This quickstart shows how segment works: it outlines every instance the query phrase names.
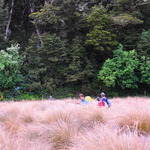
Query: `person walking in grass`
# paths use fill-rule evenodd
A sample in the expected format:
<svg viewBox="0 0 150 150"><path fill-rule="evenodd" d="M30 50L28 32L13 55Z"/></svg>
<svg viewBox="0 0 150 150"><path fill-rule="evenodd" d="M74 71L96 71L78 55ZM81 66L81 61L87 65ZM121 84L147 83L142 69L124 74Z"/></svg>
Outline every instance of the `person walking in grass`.
<svg viewBox="0 0 150 150"><path fill-rule="evenodd" d="M99 97L95 98L98 100L98 106L105 106L107 104L108 107L110 107L110 104L108 100L105 96L105 93L103 92L100 94L101 98Z"/></svg>
<svg viewBox="0 0 150 150"><path fill-rule="evenodd" d="M105 97L105 93L103 92L99 95L101 95L101 101L106 103L108 107L110 107L110 103L109 103L107 98Z"/></svg>

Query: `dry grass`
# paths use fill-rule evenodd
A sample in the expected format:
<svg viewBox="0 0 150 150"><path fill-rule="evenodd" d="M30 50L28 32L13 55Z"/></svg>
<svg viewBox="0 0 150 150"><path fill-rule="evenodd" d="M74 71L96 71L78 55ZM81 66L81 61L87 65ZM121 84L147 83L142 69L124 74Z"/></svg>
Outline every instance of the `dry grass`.
<svg viewBox="0 0 150 150"><path fill-rule="evenodd" d="M132 132L129 130L125 132L121 133L116 129L118 128L113 128L106 125L98 125L98 124L94 126L92 130L88 130L83 134L79 134L78 137L74 138L74 141L72 145L67 149L72 150L149 150L150 146L148 143L150 141L150 137L139 137L136 131Z"/></svg>
<svg viewBox="0 0 150 150"><path fill-rule="evenodd" d="M127 98L116 98L112 99L112 108L97 107L97 101L94 101L90 104L86 106L83 106L76 104L79 100L75 99L58 100L52 101L47 100L37 101L8 102L1 102L0 105L0 150L66 150L64 149L71 150L150 150L150 112L149 108L150 104L150 98L132 97Z"/></svg>
<svg viewBox="0 0 150 150"><path fill-rule="evenodd" d="M112 108L113 114L109 119L112 124L115 124L121 126L119 127L123 127L128 126L129 128L134 130L135 128L139 130L140 132L145 133L150 133L150 108L149 110L150 103L150 99L146 98L145 99L135 97L137 98L133 99L135 98L127 98L122 100L118 100L117 102L119 101L119 103L118 103Z"/></svg>

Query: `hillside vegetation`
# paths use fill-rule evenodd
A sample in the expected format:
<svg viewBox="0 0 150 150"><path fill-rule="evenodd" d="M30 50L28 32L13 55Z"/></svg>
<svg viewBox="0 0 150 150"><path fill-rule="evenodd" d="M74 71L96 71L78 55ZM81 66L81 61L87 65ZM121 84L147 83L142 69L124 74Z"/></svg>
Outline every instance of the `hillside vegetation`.
<svg viewBox="0 0 150 150"><path fill-rule="evenodd" d="M95 100L90 104L86 106L82 106L76 103L80 100L76 99L55 100L51 101L49 100L35 101L7 102L0 102L0 149L3 150L150 150L150 112L149 108L150 104L150 98L134 97L128 97L126 98L115 98L111 99L112 104L111 108L97 107L97 101Z"/></svg>
<svg viewBox="0 0 150 150"><path fill-rule="evenodd" d="M141 96L150 96L150 18L150 0L24 0L20 1L14 0L0 0L0 88L0 99L7 100L13 99L18 100L25 99L47 99L50 94L56 98L60 98L76 97L77 93L83 93L89 95L97 95L101 91L108 93L110 97Z"/></svg>

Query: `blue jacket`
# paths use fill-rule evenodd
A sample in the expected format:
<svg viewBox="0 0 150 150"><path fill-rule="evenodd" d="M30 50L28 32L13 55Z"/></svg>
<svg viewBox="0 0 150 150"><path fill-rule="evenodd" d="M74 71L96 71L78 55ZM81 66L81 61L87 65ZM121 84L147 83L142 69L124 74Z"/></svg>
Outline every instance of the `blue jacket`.
<svg viewBox="0 0 150 150"><path fill-rule="evenodd" d="M110 105L106 97L104 97L103 96L102 101L107 103L108 107L110 107Z"/></svg>

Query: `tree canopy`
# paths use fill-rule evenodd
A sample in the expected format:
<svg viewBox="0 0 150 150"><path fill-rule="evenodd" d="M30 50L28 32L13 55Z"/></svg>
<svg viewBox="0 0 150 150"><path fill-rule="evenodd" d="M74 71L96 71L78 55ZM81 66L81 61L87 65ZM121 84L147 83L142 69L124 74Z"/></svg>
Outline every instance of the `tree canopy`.
<svg viewBox="0 0 150 150"><path fill-rule="evenodd" d="M136 74L136 70L137 70L139 65L139 61L137 58L137 54L135 51L135 50L128 51L124 51L123 48L124 47L120 44L118 48L118 49L113 51L114 53L114 57L111 59L107 59L102 67L102 70L99 71L99 75L98 77L107 85L105 86L112 87L121 87L122 89L129 88L136 88L138 87L137 82L138 84L138 78Z"/></svg>
<svg viewBox="0 0 150 150"><path fill-rule="evenodd" d="M22 88L22 92L26 92L32 89L32 92L41 96L42 94L48 95L54 93L64 95L64 97L67 92L75 94L82 92L86 94L91 94L95 95L103 89L107 92L118 92L118 95L123 89L130 93L130 90L142 94L150 94L150 76L149 72L150 64L150 53L149 49L150 45L150 0L79 0L25 0L21 1L13 0L0 0L0 19L1 23L0 28L0 70L1 82L0 80L1 91L4 92L8 89L12 89L19 84Z"/></svg>

